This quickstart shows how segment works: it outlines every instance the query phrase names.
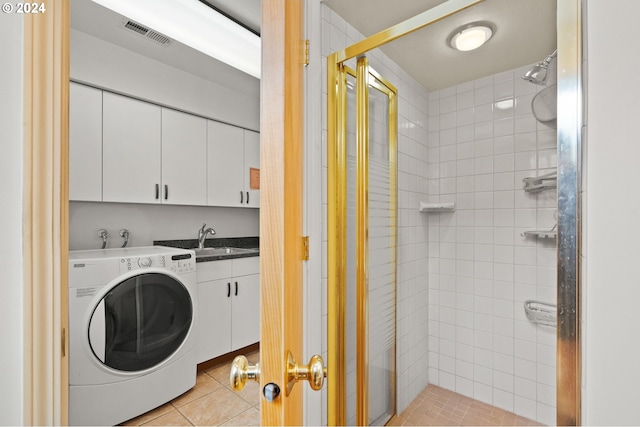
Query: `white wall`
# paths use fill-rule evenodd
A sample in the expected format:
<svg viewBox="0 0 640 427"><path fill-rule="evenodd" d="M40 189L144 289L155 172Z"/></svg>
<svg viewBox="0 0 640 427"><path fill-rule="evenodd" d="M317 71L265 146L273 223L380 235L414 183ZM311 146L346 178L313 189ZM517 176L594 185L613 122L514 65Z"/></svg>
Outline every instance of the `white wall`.
<svg viewBox="0 0 640 427"><path fill-rule="evenodd" d="M247 208L233 208L190 206L152 205L124 203L70 202L70 250L97 249L102 246L102 239L98 237L97 231L102 228L106 229L110 235L107 248L120 247L124 241L119 235L119 230L126 229L130 232L129 246L143 246L152 245L154 240L196 239L198 231L204 222L217 231L214 238L225 237L251 237L259 235L259 209Z"/></svg>
<svg viewBox="0 0 640 427"><path fill-rule="evenodd" d="M521 233L527 230L549 230L553 227L557 196L554 189L533 193L525 193L522 178L554 172L556 164L556 130L536 122L531 109L532 97L543 88L520 79L529 67L523 67L430 93L429 193L431 201L456 202L456 212L423 214L429 218L429 276L429 352L429 382L548 425L555 423L555 329L535 325L527 320L523 306L525 300L536 300L552 304L556 302L556 252L554 239L524 238ZM548 85L555 83L555 61L550 65L553 73Z"/></svg>
<svg viewBox="0 0 640 427"><path fill-rule="evenodd" d="M640 179L640 149L638 122L640 115L640 81L637 76L640 65L640 52L636 43L635 28L640 11L640 3L636 0L618 0L610 1L588 0L588 73L587 77L588 99L588 154L586 164L586 277L586 354L583 361L586 365L586 394L583 405L586 409L585 425L640 425L640 412L638 405L640 378L640 326L638 306L640 299L640 281L637 267L640 259L640 247L637 240L640 235L640 200L636 186Z"/></svg>
<svg viewBox="0 0 640 427"><path fill-rule="evenodd" d="M22 77L23 51L23 20L20 14L0 14L0 39L4 41L0 46L0 55L4 64L0 69L0 150L0 182L5 183L2 187L2 208L0 212L0 233L3 243L0 247L0 256L2 268L2 284L0 288L0 311L4 320L0 323L0 339L2 343L0 354L0 425L23 425L23 319L22 228L23 136L22 132L23 114L23 81Z"/></svg>
<svg viewBox="0 0 640 427"><path fill-rule="evenodd" d="M73 28L70 37L71 50L70 65L70 74L72 79L102 88L130 95L141 99L193 113L209 118L253 130L259 131L259 84L256 79L255 94L248 88L244 93L217 84L213 75L211 81L194 75L89 35Z"/></svg>

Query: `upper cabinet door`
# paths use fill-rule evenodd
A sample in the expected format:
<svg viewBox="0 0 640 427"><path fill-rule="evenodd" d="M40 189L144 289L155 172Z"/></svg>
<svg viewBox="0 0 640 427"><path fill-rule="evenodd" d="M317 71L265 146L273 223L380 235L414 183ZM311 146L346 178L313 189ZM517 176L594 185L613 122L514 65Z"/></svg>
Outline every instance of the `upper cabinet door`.
<svg viewBox="0 0 640 427"><path fill-rule="evenodd" d="M244 171L245 193L247 195L246 206L251 207L260 207L260 134L257 132L246 130L244 132Z"/></svg>
<svg viewBox="0 0 640 427"><path fill-rule="evenodd" d="M199 117L169 109L162 108L162 204L207 205L207 120Z"/></svg>
<svg viewBox="0 0 640 427"><path fill-rule="evenodd" d="M161 107L104 91L103 98L103 201L150 203L161 203L161 182Z"/></svg>
<svg viewBox="0 0 640 427"><path fill-rule="evenodd" d="M102 201L102 91L82 85L71 83L70 88L69 115L69 199L84 201Z"/></svg>
<svg viewBox="0 0 640 427"><path fill-rule="evenodd" d="M244 189L244 156L243 129L209 120L207 134L207 173L208 191L207 204L217 206L241 206L246 205L246 195Z"/></svg>

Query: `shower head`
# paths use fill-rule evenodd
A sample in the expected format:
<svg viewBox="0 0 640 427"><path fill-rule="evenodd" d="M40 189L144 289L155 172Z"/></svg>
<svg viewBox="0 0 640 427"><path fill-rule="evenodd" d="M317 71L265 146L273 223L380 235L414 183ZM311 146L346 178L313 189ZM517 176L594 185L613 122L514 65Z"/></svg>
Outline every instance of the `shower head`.
<svg viewBox="0 0 640 427"><path fill-rule="evenodd" d="M528 81L537 85L544 85L548 78L548 67L551 61L557 54L557 48L553 53L549 55L542 61L537 63L528 70L522 77L524 80Z"/></svg>

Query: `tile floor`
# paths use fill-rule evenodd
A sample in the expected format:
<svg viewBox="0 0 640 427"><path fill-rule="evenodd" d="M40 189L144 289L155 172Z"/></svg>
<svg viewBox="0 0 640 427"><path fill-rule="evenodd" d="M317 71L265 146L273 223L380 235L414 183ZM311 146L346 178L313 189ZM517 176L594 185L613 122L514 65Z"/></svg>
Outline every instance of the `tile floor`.
<svg viewBox="0 0 640 427"><path fill-rule="evenodd" d="M403 413L391 419L387 425L394 426L413 425L432 426L436 425L441 426L517 426L521 425L536 426L541 424L509 412L461 395L434 385L428 385L409 406Z"/></svg>
<svg viewBox="0 0 640 427"><path fill-rule="evenodd" d="M260 400L260 391L258 383L250 381L241 392L237 393L231 390L229 384L230 360L198 373L195 387L168 403L140 416L122 424L126 426L216 426L220 425L229 426L260 426L259 404ZM259 362L259 352L257 351L246 355L251 364Z"/></svg>
<svg viewBox="0 0 640 427"><path fill-rule="evenodd" d="M260 426L259 404L260 400L260 390L257 382L249 382L241 393L232 392L228 380L231 361L227 361L199 373L197 378L195 387L172 401L123 424L127 426L219 426ZM436 386L428 385L403 413L391 419L387 425L394 426L412 425L471 426L494 426L541 425L536 422ZM259 351L247 354L248 361L256 364L259 360Z"/></svg>

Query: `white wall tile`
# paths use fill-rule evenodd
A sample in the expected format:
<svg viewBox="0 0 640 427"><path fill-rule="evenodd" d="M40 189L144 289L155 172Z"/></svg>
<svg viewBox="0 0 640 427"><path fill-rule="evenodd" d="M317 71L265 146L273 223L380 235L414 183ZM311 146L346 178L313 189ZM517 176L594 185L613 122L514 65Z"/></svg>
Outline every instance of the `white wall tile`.
<svg viewBox="0 0 640 427"><path fill-rule="evenodd" d="M453 390L469 391L469 372L473 365L474 397L539 421L549 419L550 400L539 401L538 388L550 396L555 370L555 348L550 331L542 331L525 317L523 304L524 300L545 298L552 302L555 288L555 243L521 237L522 231L555 225L553 214L556 208L555 192L524 193L522 178L552 172L557 163L555 129L539 126L531 112L530 102L536 91L536 87L519 79L523 68L502 73L430 94L430 123L440 127L431 129L430 146L441 150L429 152L429 177L441 179L427 186L434 196L457 201L457 212L429 221L431 231L435 231L441 244L432 249L429 255L439 259L438 272L430 271L430 281L452 294L432 301L432 311L440 314L439 318L451 323L455 309L455 331L447 325L445 339L455 344L455 356L456 374L437 369L440 386L444 382ZM446 345L445 352L451 354L451 345Z"/></svg>

